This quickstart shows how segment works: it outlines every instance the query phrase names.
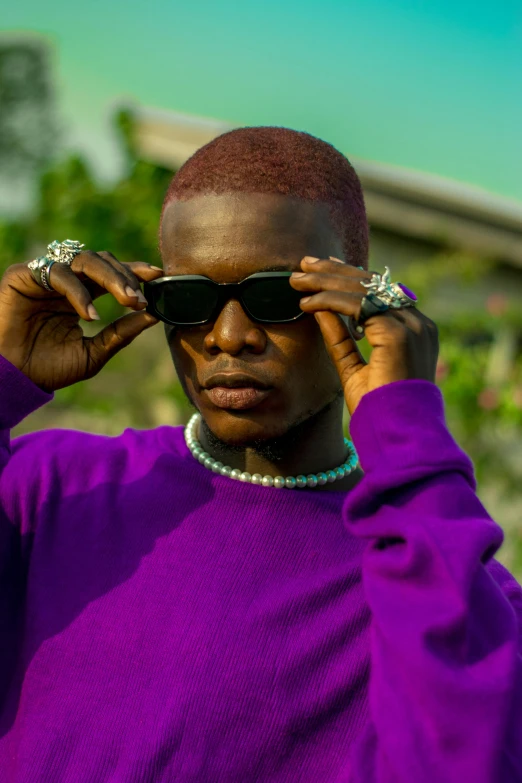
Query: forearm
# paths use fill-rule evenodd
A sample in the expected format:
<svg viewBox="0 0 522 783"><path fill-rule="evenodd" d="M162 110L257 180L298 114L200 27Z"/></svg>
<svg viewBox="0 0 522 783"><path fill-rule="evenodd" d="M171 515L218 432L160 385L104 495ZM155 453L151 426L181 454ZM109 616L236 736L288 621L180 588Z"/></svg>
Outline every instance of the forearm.
<svg viewBox="0 0 522 783"><path fill-rule="evenodd" d="M371 723L353 755L353 781L447 783L473 779L474 783L511 782L522 769L522 700L518 619L507 597L488 571L487 564L502 543L503 533L476 497L472 465L447 432L433 392L419 398L416 414L408 404L408 396L416 390L402 386L381 395L391 419L381 426L370 416L375 399L366 408L366 429L361 416L356 423L354 440L367 474L359 486L346 498L345 523L352 534L369 540L363 561L363 579L366 597L372 613L370 705ZM370 440L374 444L371 456L368 451Z"/></svg>

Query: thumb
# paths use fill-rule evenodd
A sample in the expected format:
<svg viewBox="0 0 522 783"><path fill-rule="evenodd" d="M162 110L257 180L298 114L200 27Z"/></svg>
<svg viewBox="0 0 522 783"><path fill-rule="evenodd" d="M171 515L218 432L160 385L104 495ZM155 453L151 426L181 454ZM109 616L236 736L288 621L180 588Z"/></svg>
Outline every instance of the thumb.
<svg viewBox="0 0 522 783"><path fill-rule="evenodd" d="M344 387L352 375L367 364L360 352L353 338L347 325L338 314L328 311L320 311L313 314L321 330L327 350L338 372Z"/></svg>
<svg viewBox="0 0 522 783"><path fill-rule="evenodd" d="M86 347L90 357L94 375L119 351L128 345L143 331L159 322L153 315L145 311L140 311L124 315L108 325L93 337L86 340Z"/></svg>

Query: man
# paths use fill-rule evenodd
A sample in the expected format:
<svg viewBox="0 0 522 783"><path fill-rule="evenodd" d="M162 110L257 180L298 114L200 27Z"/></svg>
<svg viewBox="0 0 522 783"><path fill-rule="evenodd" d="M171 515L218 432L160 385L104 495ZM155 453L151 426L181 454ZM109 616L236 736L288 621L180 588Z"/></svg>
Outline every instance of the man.
<svg viewBox="0 0 522 783"><path fill-rule="evenodd" d="M8 783L84 781L229 783L233 781L349 783L511 783L522 777L522 670L520 656L521 589L495 558L503 533L476 498L473 465L446 429L442 396L434 381L438 346L436 325L415 306L415 294L367 270L367 226L360 183L348 161L329 145L305 134L280 128L248 128L226 133L197 152L176 175L166 196L160 230L163 271L142 263L120 263L110 253L86 251L74 243L50 246L51 256L9 268L0 285L0 366L2 395L3 467L0 483L2 554L1 627L2 633L0 770ZM162 319L177 372L198 413L188 426L126 431L116 438L50 429L9 441L9 430L62 387L93 376L117 350ZM97 316L92 301L107 291L135 310L87 340L77 322ZM342 435L343 400L349 409L352 446ZM355 344L364 333L373 351L366 364ZM400 306L382 305L393 291Z"/></svg>

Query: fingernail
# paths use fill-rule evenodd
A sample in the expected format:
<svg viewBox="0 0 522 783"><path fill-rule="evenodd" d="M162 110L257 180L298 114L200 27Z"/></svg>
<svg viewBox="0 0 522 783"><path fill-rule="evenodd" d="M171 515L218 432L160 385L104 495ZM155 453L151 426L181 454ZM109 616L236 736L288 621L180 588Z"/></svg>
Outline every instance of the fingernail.
<svg viewBox="0 0 522 783"><path fill-rule="evenodd" d="M133 297L137 295L137 292L128 285L125 288L125 292L127 295L128 296Z"/></svg>
<svg viewBox="0 0 522 783"><path fill-rule="evenodd" d="M340 259L330 256L329 255L329 259L340 263L345 263Z"/></svg>
<svg viewBox="0 0 522 783"><path fill-rule="evenodd" d="M141 291L139 289L135 291L136 296L138 297L138 301L142 302L143 303L148 304L147 300Z"/></svg>
<svg viewBox="0 0 522 783"><path fill-rule="evenodd" d="M297 278L302 277L306 275L306 273L302 272L292 272L292 276L293 278Z"/></svg>
<svg viewBox="0 0 522 783"><path fill-rule="evenodd" d="M87 311L90 318L94 320L100 320L100 317L96 309L92 303L90 303L87 308Z"/></svg>
<svg viewBox="0 0 522 783"><path fill-rule="evenodd" d="M311 299L310 295L309 297L305 297L301 299L300 300L301 303L305 303L310 299Z"/></svg>
<svg viewBox="0 0 522 783"><path fill-rule="evenodd" d="M318 259L320 258L311 257L307 256L303 258L303 260L309 263L314 263L320 260Z"/></svg>
<svg viewBox="0 0 522 783"><path fill-rule="evenodd" d="M150 269L157 271L162 271L164 270L156 266L150 265Z"/></svg>

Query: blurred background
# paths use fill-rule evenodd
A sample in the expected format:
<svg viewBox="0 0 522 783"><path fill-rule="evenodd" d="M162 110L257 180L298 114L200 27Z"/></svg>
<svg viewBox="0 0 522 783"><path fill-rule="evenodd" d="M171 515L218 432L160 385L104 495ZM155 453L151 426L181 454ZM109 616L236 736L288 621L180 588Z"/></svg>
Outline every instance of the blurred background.
<svg viewBox="0 0 522 783"><path fill-rule="evenodd" d="M229 128L247 125L279 125L307 131L335 145L352 161L363 182L371 231L371 268L384 271L384 264L419 295L422 310L439 324L441 348L436 380L444 394L449 428L474 461L480 499L507 535L498 557L522 582L522 6L519 0L431 0L367 0L359 4L338 0L266 0L262 4L225 0L184 2L152 0L145 4L91 2L86 8L60 0L24 0L3 7L0 37L0 268L41 255L52 239L76 238L95 250L110 250L121 260L160 263L156 234L161 201L172 173L200 146ZM185 423L191 412L177 381L160 324L144 333L92 380L57 392L53 401L23 421L12 435L44 428L65 427L116 435L127 427L144 428ZM108 294L95 304L106 322L125 311ZM98 330L100 325L84 324L87 334Z"/></svg>

